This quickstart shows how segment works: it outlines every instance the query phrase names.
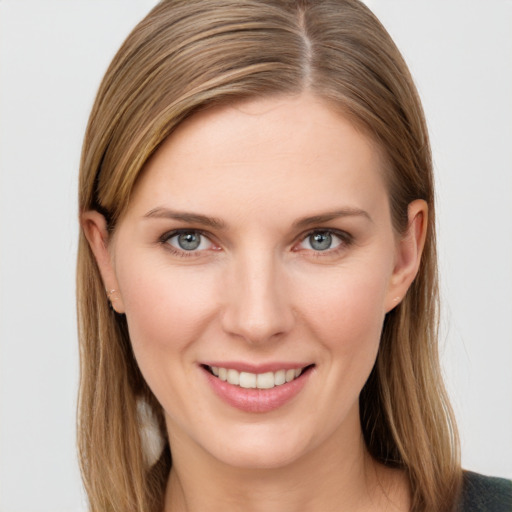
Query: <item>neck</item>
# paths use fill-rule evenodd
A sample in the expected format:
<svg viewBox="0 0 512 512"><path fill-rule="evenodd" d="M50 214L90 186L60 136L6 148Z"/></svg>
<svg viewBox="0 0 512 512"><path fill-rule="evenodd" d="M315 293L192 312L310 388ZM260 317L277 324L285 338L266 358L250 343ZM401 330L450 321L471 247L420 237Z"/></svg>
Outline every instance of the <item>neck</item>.
<svg viewBox="0 0 512 512"><path fill-rule="evenodd" d="M366 450L358 422L353 436L334 434L322 444L291 463L275 468L243 468L230 466L214 458L188 439L178 435L170 435L173 457L173 465L167 487L165 512L226 512L244 510L248 512L316 512L320 510L335 510L339 512L364 512L372 510L408 510L409 494L404 475L396 470L391 470L375 462Z"/></svg>

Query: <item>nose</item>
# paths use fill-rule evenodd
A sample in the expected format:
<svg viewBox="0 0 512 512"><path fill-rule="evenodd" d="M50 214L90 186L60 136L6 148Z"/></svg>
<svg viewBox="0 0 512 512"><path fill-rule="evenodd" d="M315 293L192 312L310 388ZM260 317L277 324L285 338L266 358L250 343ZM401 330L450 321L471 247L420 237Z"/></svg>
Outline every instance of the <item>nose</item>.
<svg viewBox="0 0 512 512"><path fill-rule="evenodd" d="M225 289L226 299L222 317L223 329L229 334L242 338L248 343L257 344L282 337L291 330L294 322L294 317L292 305L292 298L288 292L285 280L284 272L279 263L272 255L257 253L240 259L234 264L228 280L229 284Z"/></svg>

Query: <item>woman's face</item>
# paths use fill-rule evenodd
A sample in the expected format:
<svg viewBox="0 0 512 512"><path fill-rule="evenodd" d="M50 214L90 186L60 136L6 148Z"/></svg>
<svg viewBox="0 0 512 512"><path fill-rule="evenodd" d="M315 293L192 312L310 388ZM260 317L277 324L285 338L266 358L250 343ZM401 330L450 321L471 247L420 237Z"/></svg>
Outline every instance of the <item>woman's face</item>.
<svg viewBox="0 0 512 512"><path fill-rule="evenodd" d="M164 409L172 445L183 446L237 467L276 467L287 464L331 442L360 437L358 396L375 362L384 316L405 292L417 269L426 208L421 203L412 214L412 235L401 239L393 230L380 153L373 142L326 103L306 93L296 97L277 97L215 108L192 116L169 138L150 160L108 247L108 258L98 258L107 289L118 289L117 310L126 314L133 351L144 377Z"/></svg>

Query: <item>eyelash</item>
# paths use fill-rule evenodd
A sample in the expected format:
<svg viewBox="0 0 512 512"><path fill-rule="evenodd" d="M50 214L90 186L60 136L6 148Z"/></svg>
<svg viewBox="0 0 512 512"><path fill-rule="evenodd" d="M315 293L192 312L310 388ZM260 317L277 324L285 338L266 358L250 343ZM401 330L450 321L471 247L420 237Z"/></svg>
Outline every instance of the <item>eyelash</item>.
<svg viewBox="0 0 512 512"><path fill-rule="evenodd" d="M353 236L345 231L323 228L317 228L300 235L298 242L294 244L294 247L305 242L310 237L316 234L328 234L339 239L340 243L335 248L322 250L305 249L314 257L318 257L335 256L352 245L354 241ZM183 250L178 249L169 243L171 239L183 234L195 234L205 238L212 244L215 245L211 239L211 235L198 229L179 229L166 233L159 238L159 243L174 255L180 257L196 257L205 250ZM296 248L295 253L301 250Z"/></svg>
<svg viewBox="0 0 512 512"><path fill-rule="evenodd" d="M159 242L169 251L174 255L180 257L197 257L201 251L189 250L191 251L181 250L170 244L169 241L173 238L183 234L195 234L205 238L211 243L214 244L211 240L211 236L201 230L197 229L180 229L165 233L160 237Z"/></svg>
<svg viewBox="0 0 512 512"><path fill-rule="evenodd" d="M339 239L340 243L336 247L323 250L305 249L309 251L308 257L311 256L317 258L336 256L351 246L354 241L354 237L347 232L334 229L322 228L317 228L307 232L300 237L299 245L303 243L315 234L328 234Z"/></svg>

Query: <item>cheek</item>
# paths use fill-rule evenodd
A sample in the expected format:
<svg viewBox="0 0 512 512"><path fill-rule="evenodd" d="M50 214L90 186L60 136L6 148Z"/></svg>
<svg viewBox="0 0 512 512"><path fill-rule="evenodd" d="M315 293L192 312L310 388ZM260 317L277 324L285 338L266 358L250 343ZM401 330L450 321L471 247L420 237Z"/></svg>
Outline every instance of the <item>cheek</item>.
<svg viewBox="0 0 512 512"><path fill-rule="evenodd" d="M178 360L185 356L185 349L194 342L215 313L214 277L198 270L173 268L158 262L145 261L138 266L136 257L119 265L117 274L125 308L130 337L135 355L143 373L146 365L155 366L166 354L172 356L169 360Z"/></svg>
<svg viewBox="0 0 512 512"><path fill-rule="evenodd" d="M360 271L355 267L340 268L338 272L331 272L323 278L317 275L313 286L309 287L310 292L306 294L299 292L303 305L301 309L307 316L310 327L314 330L324 346L341 357L336 360L345 365L361 363L366 366L370 360L372 365L378 349L382 327L385 315L385 301L389 274L383 265L368 266L363 264Z"/></svg>

